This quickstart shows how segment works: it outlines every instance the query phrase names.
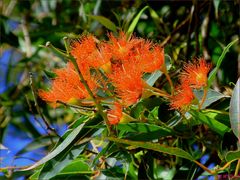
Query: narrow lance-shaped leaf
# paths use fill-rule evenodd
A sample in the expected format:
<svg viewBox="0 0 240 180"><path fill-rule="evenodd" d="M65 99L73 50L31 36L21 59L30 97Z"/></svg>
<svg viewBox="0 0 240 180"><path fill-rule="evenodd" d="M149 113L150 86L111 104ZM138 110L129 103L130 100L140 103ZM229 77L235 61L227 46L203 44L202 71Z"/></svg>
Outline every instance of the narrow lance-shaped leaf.
<svg viewBox="0 0 240 180"><path fill-rule="evenodd" d="M149 8L149 6L145 6L137 15L133 20L128 29L127 32L128 37L130 37L134 30L143 12L148 8Z"/></svg>
<svg viewBox="0 0 240 180"><path fill-rule="evenodd" d="M137 147L139 147L147 149L164 153L171 155L173 155L187 159L191 161L195 159L187 152L179 148L175 147L171 147L159 144L147 142L134 141L123 139L116 138L112 137L107 137L106 139L110 141L111 141L115 142L129 145Z"/></svg>
<svg viewBox="0 0 240 180"><path fill-rule="evenodd" d="M89 128L89 126L95 125L96 126L100 123L102 122L102 118L99 116L94 117L96 118L90 119L86 116L83 116L77 120L72 126L73 130L69 132L66 132L63 137L66 135L66 139L70 136L73 131L80 126L85 121L84 125L72 142L61 152L56 156L50 160L46 162L44 166L41 170L41 174L39 175L40 179L50 179L55 176L61 171L84 150L86 144L90 141L92 134L96 132L96 129ZM77 141L77 145L75 147L74 145Z"/></svg>
<svg viewBox="0 0 240 180"><path fill-rule="evenodd" d="M112 21L107 18L103 16L92 15L88 15L89 17L97 21L110 30L114 32L118 31L117 30L117 27L116 26Z"/></svg>
<svg viewBox="0 0 240 180"><path fill-rule="evenodd" d="M41 170L41 172L39 176L40 179L49 179L55 176L74 160L74 159L78 157L81 152L82 154L82 150L83 152L85 146L78 145L73 147L67 147L69 148L63 151L57 156L51 160L47 162Z"/></svg>
<svg viewBox="0 0 240 180"><path fill-rule="evenodd" d="M238 38L234 40L227 45L224 49L222 53L217 62L217 64L215 68L211 71L208 79L208 86L210 87L212 83L216 76L218 69L219 69L222 62L226 54L229 50L232 45L236 43L239 39Z"/></svg>
<svg viewBox="0 0 240 180"><path fill-rule="evenodd" d="M224 136L225 133L231 130L230 129L230 128L224 124L220 122L215 119L209 117L207 113L206 111L206 113L194 111L190 111L190 113L196 120L201 122L209 126L209 128L210 128L214 131L218 133L219 135Z"/></svg>
<svg viewBox="0 0 240 180"><path fill-rule="evenodd" d="M235 87L233 91L232 97L230 103L230 111L229 111L231 127L233 131L233 132L240 142L240 78L239 78Z"/></svg>
<svg viewBox="0 0 240 180"><path fill-rule="evenodd" d="M217 19L218 17L218 7L219 9L220 0L213 0L213 2L215 10L215 15Z"/></svg>
<svg viewBox="0 0 240 180"><path fill-rule="evenodd" d="M60 153L66 149L64 148L67 148L72 142L76 137L84 126L86 124L84 123L82 124L73 130L68 136L59 146L46 156L36 163L29 167L22 170L29 170L33 169L38 166L45 163L55 157Z"/></svg>
<svg viewBox="0 0 240 180"><path fill-rule="evenodd" d="M58 175L64 175L79 174L89 174L93 173L90 168L88 164L81 159L76 159L73 161L61 171Z"/></svg>

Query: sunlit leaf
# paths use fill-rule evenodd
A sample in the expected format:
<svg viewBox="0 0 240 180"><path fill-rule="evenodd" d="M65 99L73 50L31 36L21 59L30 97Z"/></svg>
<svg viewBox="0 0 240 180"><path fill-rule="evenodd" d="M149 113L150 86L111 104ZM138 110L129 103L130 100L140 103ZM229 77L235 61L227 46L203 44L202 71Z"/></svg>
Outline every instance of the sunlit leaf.
<svg viewBox="0 0 240 180"><path fill-rule="evenodd" d="M57 149L55 149L46 156L36 163L27 168L23 169L24 170L30 170L42 164L43 164L57 156L57 155L63 151L71 144L82 129L84 127L85 123L82 124L73 130L67 137L60 145L55 148Z"/></svg>
<svg viewBox="0 0 240 180"><path fill-rule="evenodd" d="M211 118L207 115L207 113L200 112L194 111L189 112L191 113L191 114L196 120L201 122L209 126L209 128L210 128L217 133L222 136L224 136L225 133L230 131L230 128L224 124L220 122L215 119Z"/></svg>
<svg viewBox="0 0 240 180"><path fill-rule="evenodd" d="M227 162L230 162L231 161L240 159L240 150L236 151L230 151L226 154L225 158Z"/></svg>
<svg viewBox="0 0 240 180"><path fill-rule="evenodd" d="M57 74L53 72L46 70L44 70L44 72L48 78L52 78L50 79L57 77Z"/></svg>
<svg viewBox="0 0 240 180"><path fill-rule="evenodd" d="M230 109L229 113L230 117L231 127L235 135L239 140L240 143L240 78L239 78L233 91L233 92L230 103Z"/></svg>
<svg viewBox="0 0 240 180"><path fill-rule="evenodd" d="M118 31L117 30L117 27L116 26L112 21L107 18L103 16L91 15L89 15L87 16L97 21L110 30L114 32Z"/></svg>
<svg viewBox="0 0 240 180"><path fill-rule="evenodd" d="M127 31L127 35L130 37L132 34L141 16L144 11L148 8L150 7L146 6L136 15L136 16L133 20L129 27Z"/></svg>
<svg viewBox="0 0 240 180"><path fill-rule="evenodd" d="M42 179L49 179L56 176L60 171L76 158L82 152L85 147L85 144L89 142L91 139L92 134L98 132L100 130L98 129L91 128L92 125L96 125L102 122L102 118L100 116L96 116L96 117L85 122L83 127L79 132L73 141L61 152L56 156L50 160L46 162L44 166L41 171L41 173L39 177ZM83 125L76 126L72 131L68 132L65 133L69 135L67 135L66 140L75 130L75 129ZM82 118L79 118L77 121L82 122L86 120L86 116L82 116ZM73 146L76 142L77 140L77 146ZM79 123L75 122L73 126L74 126ZM62 145L60 143L57 147L57 148Z"/></svg>
<svg viewBox="0 0 240 180"><path fill-rule="evenodd" d="M64 175L79 174L92 174L93 172L90 168L88 164L82 160L77 158L74 160L68 165L59 173L57 174L60 175Z"/></svg>
<svg viewBox="0 0 240 180"><path fill-rule="evenodd" d="M69 147L63 151L54 158L47 162L41 170L41 172L39 176L40 179L49 179L55 176L62 170L70 163L81 154L85 146L83 146L77 145L79 146Z"/></svg>

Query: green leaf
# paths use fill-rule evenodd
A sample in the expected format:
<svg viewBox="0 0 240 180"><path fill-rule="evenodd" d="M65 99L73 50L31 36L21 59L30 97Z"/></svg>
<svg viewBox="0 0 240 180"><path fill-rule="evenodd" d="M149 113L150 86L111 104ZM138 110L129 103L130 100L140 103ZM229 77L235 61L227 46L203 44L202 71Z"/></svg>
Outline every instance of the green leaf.
<svg viewBox="0 0 240 180"><path fill-rule="evenodd" d="M154 109L150 111L148 116L148 120L153 121L159 120L158 116L159 106L155 106L157 107L154 107Z"/></svg>
<svg viewBox="0 0 240 180"><path fill-rule="evenodd" d="M128 37L130 37L132 34L141 16L144 11L148 8L149 8L149 6L145 6L137 15L133 20L128 29L127 32Z"/></svg>
<svg viewBox="0 0 240 180"><path fill-rule="evenodd" d="M156 71L150 74L146 73L143 78L148 85L153 86L155 83L159 78L160 77L161 77L163 73L159 70L156 70ZM168 71L171 67L172 66L171 61L171 57L167 54L165 54L164 57L164 61L167 68Z"/></svg>
<svg viewBox="0 0 240 180"><path fill-rule="evenodd" d="M236 39L231 42L225 47L224 48L223 52L222 53L217 62L217 64L215 68L211 71L208 79L208 87L210 87L216 76L218 69L219 69L222 62L226 54L229 50L232 45L233 47L233 43L234 44L239 40L238 38Z"/></svg>
<svg viewBox="0 0 240 180"><path fill-rule="evenodd" d="M54 158L47 162L46 163L42 169L40 175L39 174L39 179L49 179L55 176L65 167L80 155L82 152L85 146L80 145L76 145L78 146L69 147L63 151ZM84 143L88 142L89 141L85 141Z"/></svg>
<svg viewBox="0 0 240 180"><path fill-rule="evenodd" d="M215 119L220 122L224 124L229 127L230 127L230 122L229 113L225 111L222 111L210 109L206 109L201 111L208 114L206 115L212 119Z"/></svg>
<svg viewBox="0 0 240 180"><path fill-rule="evenodd" d="M67 137L60 145L55 148L57 149L55 149L46 156L39 161L29 167L22 169L25 170L29 170L33 169L38 166L45 163L50 160L57 156L59 154L67 148L74 140L82 129L84 127L85 123L82 124L73 130Z"/></svg>
<svg viewBox="0 0 240 180"><path fill-rule="evenodd" d="M213 2L215 10L215 15L218 19L218 10L220 2L220 0L213 0Z"/></svg>
<svg viewBox="0 0 240 180"><path fill-rule="evenodd" d="M100 157L105 155L107 151L112 145L112 143L107 143L107 144L103 146L102 150L98 153L94 159L93 159L91 167L92 166L96 165L96 164Z"/></svg>
<svg viewBox="0 0 240 180"><path fill-rule="evenodd" d="M57 75L57 74L53 72L46 70L44 70L44 72L48 78L52 79L58 76Z"/></svg>
<svg viewBox="0 0 240 180"><path fill-rule="evenodd" d="M121 167L116 166L112 167L108 169L107 168L102 170L101 172L106 176L111 178L115 178L113 179L118 178L115 180L120 179L118 180L123 179L124 179L124 175L122 167ZM106 179L108 179L107 177Z"/></svg>
<svg viewBox="0 0 240 180"><path fill-rule="evenodd" d="M89 15L87 16L97 21L110 30L114 32L118 31L117 30L117 28L115 24L107 18L103 16L91 15Z"/></svg>
<svg viewBox="0 0 240 180"><path fill-rule="evenodd" d="M90 168L88 164L81 159L78 158L74 160L59 173L57 174L60 175L64 175L79 174L92 174L93 172Z"/></svg>
<svg viewBox="0 0 240 180"><path fill-rule="evenodd" d="M91 138L92 134L100 130L98 129L89 128L90 125L90 127L93 125L97 125L102 122L102 118L100 116L96 116L96 117L85 122L83 127L79 132L76 137L69 146L68 146L60 153L49 161L45 163L45 166L41 169L40 179L49 179L56 176L59 172L77 157L83 150L85 148L85 144L88 143ZM70 134L65 138L67 139L75 130L77 128L78 128L83 125L80 125L70 132L71 133L67 132L65 133ZM87 118L86 116L82 116L78 121L83 122ZM78 146L73 146L77 142ZM78 123L76 122L75 122L73 126L74 126Z"/></svg>
<svg viewBox="0 0 240 180"><path fill-rule="evenodd" d="M240 78L239 78L233 91L232 97L230 103L230 107L229 111L231 127L233 131L233 132L240 142Z"/></svg>
<svg viewBox="0 0 240 180"><path fill-rule="evenodd" d="M143 79L145 80L148 85L153 86L157 80L163 73L159 70L156 71L150 74L145 74Z"/></svg>
<svg viewBox="0 0 240 180"><path fill-rule="evenodd" d="M230 128L224 124L220 122L215 119L209 117L207 113L200 112L194 111L190 111L190 113L196 120L201 122L209 126L209 128L210 128L217 133L223 137L225 133L230 131Z"/></svg>
<svg viewBox="0 0 240 180"><path fill-rule="evenodd" d="M227 97L229 97L212 89L209 89L207 93L207 95L206 99L203 104L202 107L202 109L204 109L208 106L217 101L221 99L222 98ZM194 90L194 93L198 100L201 101L202 98L204 93L203 90Z"/></svg>
<svg viewBox="0 0 240 180"><path fill-rule="evenodd" d="M42 164L42 166L38 166L35 170L35 171L29 178L29 180L38 180L39 178L40 173L43 166Z"/></svg>
<svg viewBox="0 0 240 180"><path fill-rule="evenodd" d="M121 131L121 133L131 132L136 133L149 133L157 131L161 132L160 135L167 136L172 134L172 131L169 129L167 129L163 127L152 124L142 123L131 123L127 124L119 124L116 126L119 131Z"/></svg>
<svg viewBox="0 0 240 180"><path fill-rule="evenodd" d="M116 142L119 143L125 144L136 147L139 147L155 151L165 153L171 155L175 155L175 156L184 158L192 161L194 158L187 152L179 148L175 147L171 147L159 144L159 143L144 142L138 141L133 141L124 139L120 139L113 137L107 137L106 139L110 141Z"/></svg>
<svg viewBox="0 0 240 180"><path fill-rule="evenodd" d="M225 158L227 162L228 162L240 159L240 150L236 151L230 151L227 153L226 154Z"/></svg>

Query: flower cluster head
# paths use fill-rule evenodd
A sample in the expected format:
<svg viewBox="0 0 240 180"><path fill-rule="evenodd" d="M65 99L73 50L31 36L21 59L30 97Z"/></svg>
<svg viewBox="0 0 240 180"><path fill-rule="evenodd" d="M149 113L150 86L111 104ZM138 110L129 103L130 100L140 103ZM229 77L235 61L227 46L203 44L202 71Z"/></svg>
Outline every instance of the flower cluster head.
<svg viewBox="0 0 240 180"><path fill-rule="evenodd" d="M194 99L194 95L192 91L192 90L189 85L185 84L182 84L176 88L176 92L174 96L173 95L171 103L170 105L172 109L176 109L182 111L187 109L190 104L191 104Z"/></svg>
<svg viewBox="0 0 240 180"><path fill-rule="evenodd" d="M207 76L211 68L211 65L206 62L202 57L201 59L197 60L195 60L191 63L185 64L183 70L180 74L180 86L177 87L174 95L171 99L171 101L170 105L172 109L176 109L182 111L186 110L193 102L195 98L192 89L197 89L206 87L208 85L207 82L208 79Z"/></svg>
<svg viewBox="0 0 240 180"><path fill-rule="evenodd" d="M202 58L198 60L194 60L193 63L186 64L184 67L184 71L181 73L180 78L181 82L189 85L193 88L194 88L198 89L202 87L206 87L207 85L207 77L209 70L210 72L211 66L211 65L206 62L203 58Z"/></svg>
<svg viewBox="0 0 240 180"><path fill-rule="evenodd" d="M95 97L99 96L98 91L104 92L109 91L105 95L115 97L119 103L114 105L114 109L111 109L108 113L109 120L113 124L117 123L121 115L122 108L130 106L136 103L141 97L144 89L144 85L142 77L144 73L150 73L160 69L164 63L164 50L158 45L140 38L132 37L134 36L129 37L121 31L117 37L110 33L109 36L109 41L99 41L92 35L87 35L83 36L78 40L72 42L70 53L75 58L78 68L83 75L84 79ZM40 97L45 101L57 104L58 101L68 102L72 99L81 99L90 98L89 93L80 79L76 70L71 62L68 62L65 68L55 70L57 77L52 80L52 85L49 91L40 90L39 93Z"/></svg>
<svg viewBox="0 0 240 180"><path fill-rule="evenodd" d="M39 90L39 95L43 100L57 104L56 103L59 101L65 102L65 103L73 99L82 99L90 97L84 86L80 81L79 77L72 64L68 63L66 67L61 69L57 69L54 71L57 77L53 79L52 84L51 90L49 91ZM89 86L94 91L92 92L96 92L97 84L93 77L89 76L85 76L85 78Z"/></svg>
<svg viewBox="0 0 240 180"><path fill-rule="evenodd" d="M122 117L122 108L121 104L120 104L116 102L115 101L113 108L109 110L108 109L107 116L108 120L111 125L118 124Z"/></svg>

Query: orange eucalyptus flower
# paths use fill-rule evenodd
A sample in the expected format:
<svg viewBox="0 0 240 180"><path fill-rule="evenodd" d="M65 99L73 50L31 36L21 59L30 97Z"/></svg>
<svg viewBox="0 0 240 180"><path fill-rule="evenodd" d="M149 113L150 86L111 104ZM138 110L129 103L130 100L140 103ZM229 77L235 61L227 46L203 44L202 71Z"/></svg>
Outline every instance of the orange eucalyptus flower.
<svg viewBox="0 0 240 180"><path fill-rule="evenodd" d="M111 125L118 124L120 120L122 117L122 106L118 103L114 103L114 105L113 109L109 110L108 109L107 116L108 120Z"/></svg>
<svg viewBox="0 0 240 180"><path fill-rule="evenodd" d="M141 71L137 68L135 68L135 63L125 63L127 64L123 64L120 66L113 67L113 73L108 75L111 81L115 87L115 90L118 95L122 100L123 101L123 105L127 107L137 102L140 97L141 97L143 90L143 85L141 77L142 75Z"/></svg>
<svg viewBox="0 0 240 180"><path fill-rule="evenodd" d="M157 70L160 70L164 62L164 51L161 47L156 45L153 47L151 46L152 44L148 42L145 42L143 46L137 51L139 51L139 55L137 56L140 62L139 63L141 67L143 72L149 72L149 73L153 72Z"/></svg>
<svg viewBox="0 0 240 180"><path fill-rule="evenodd" d="M181 84L180 86L176 88L176 92L174 96L171 99L170 105L171 109L176 109L182 111L182 110L186 110L191 104L194 99L195 98L193 93L191 87L186 84Z"/></svg>
<svg viewBox="0 0 240 180"><path fill-rule="evenodd" d="M192 63L186 64L183 71L180 75L181 84L182 83L186 83L191 86L191 87L196 88L206 87L207 85L207 77L209 70L210 72L211 66L211 65L206 62L202 57L200 60L196 60Z"/></svg>
<svg viewBox="0 0 240 180"><path fill-rule="evenodd" d="M112 33L109 36L110 43L105 44L105 45L108 49L108 50L112 55L113 61L125 61L129 60L129 56L130 56L134 47L138 44L144 40L132 37L128 38L127 39L127 35L122 32L121 31L119 37L116 38Z"/></svg>
<svg viewBox="0 0 240 180"><path fill-rule="evenodd" d="M76 60L81 70L89 70L89 67L97 68L109 62L110 62L111 54L108 53L100 48L98 48L98 46L101 47L101 44L99 45L96 44L96 40L97 41L93 35L89 35L83 37L79 40L72 43L71 46L71 53L72 55Z"/></svg>
<svg viewBox="0 0 240 180"><path fill-rule="evenodd" d="M83 99L89 96L87 91L84 86L80 81L79 77L77 73L74 69L72 64L68 63L66 68L58 69L57 69L53 72L55 72L57 76L56 78L52 80L52 84L51 89L50 91L39 90L39 96L44 100L48 102L52 102L55 103L58 101L67 102L71 100L72 99ZM96 88L96 84L93 78L89 76L85 76L87 82L90 88L91 88L94 92Z"/></svg>

